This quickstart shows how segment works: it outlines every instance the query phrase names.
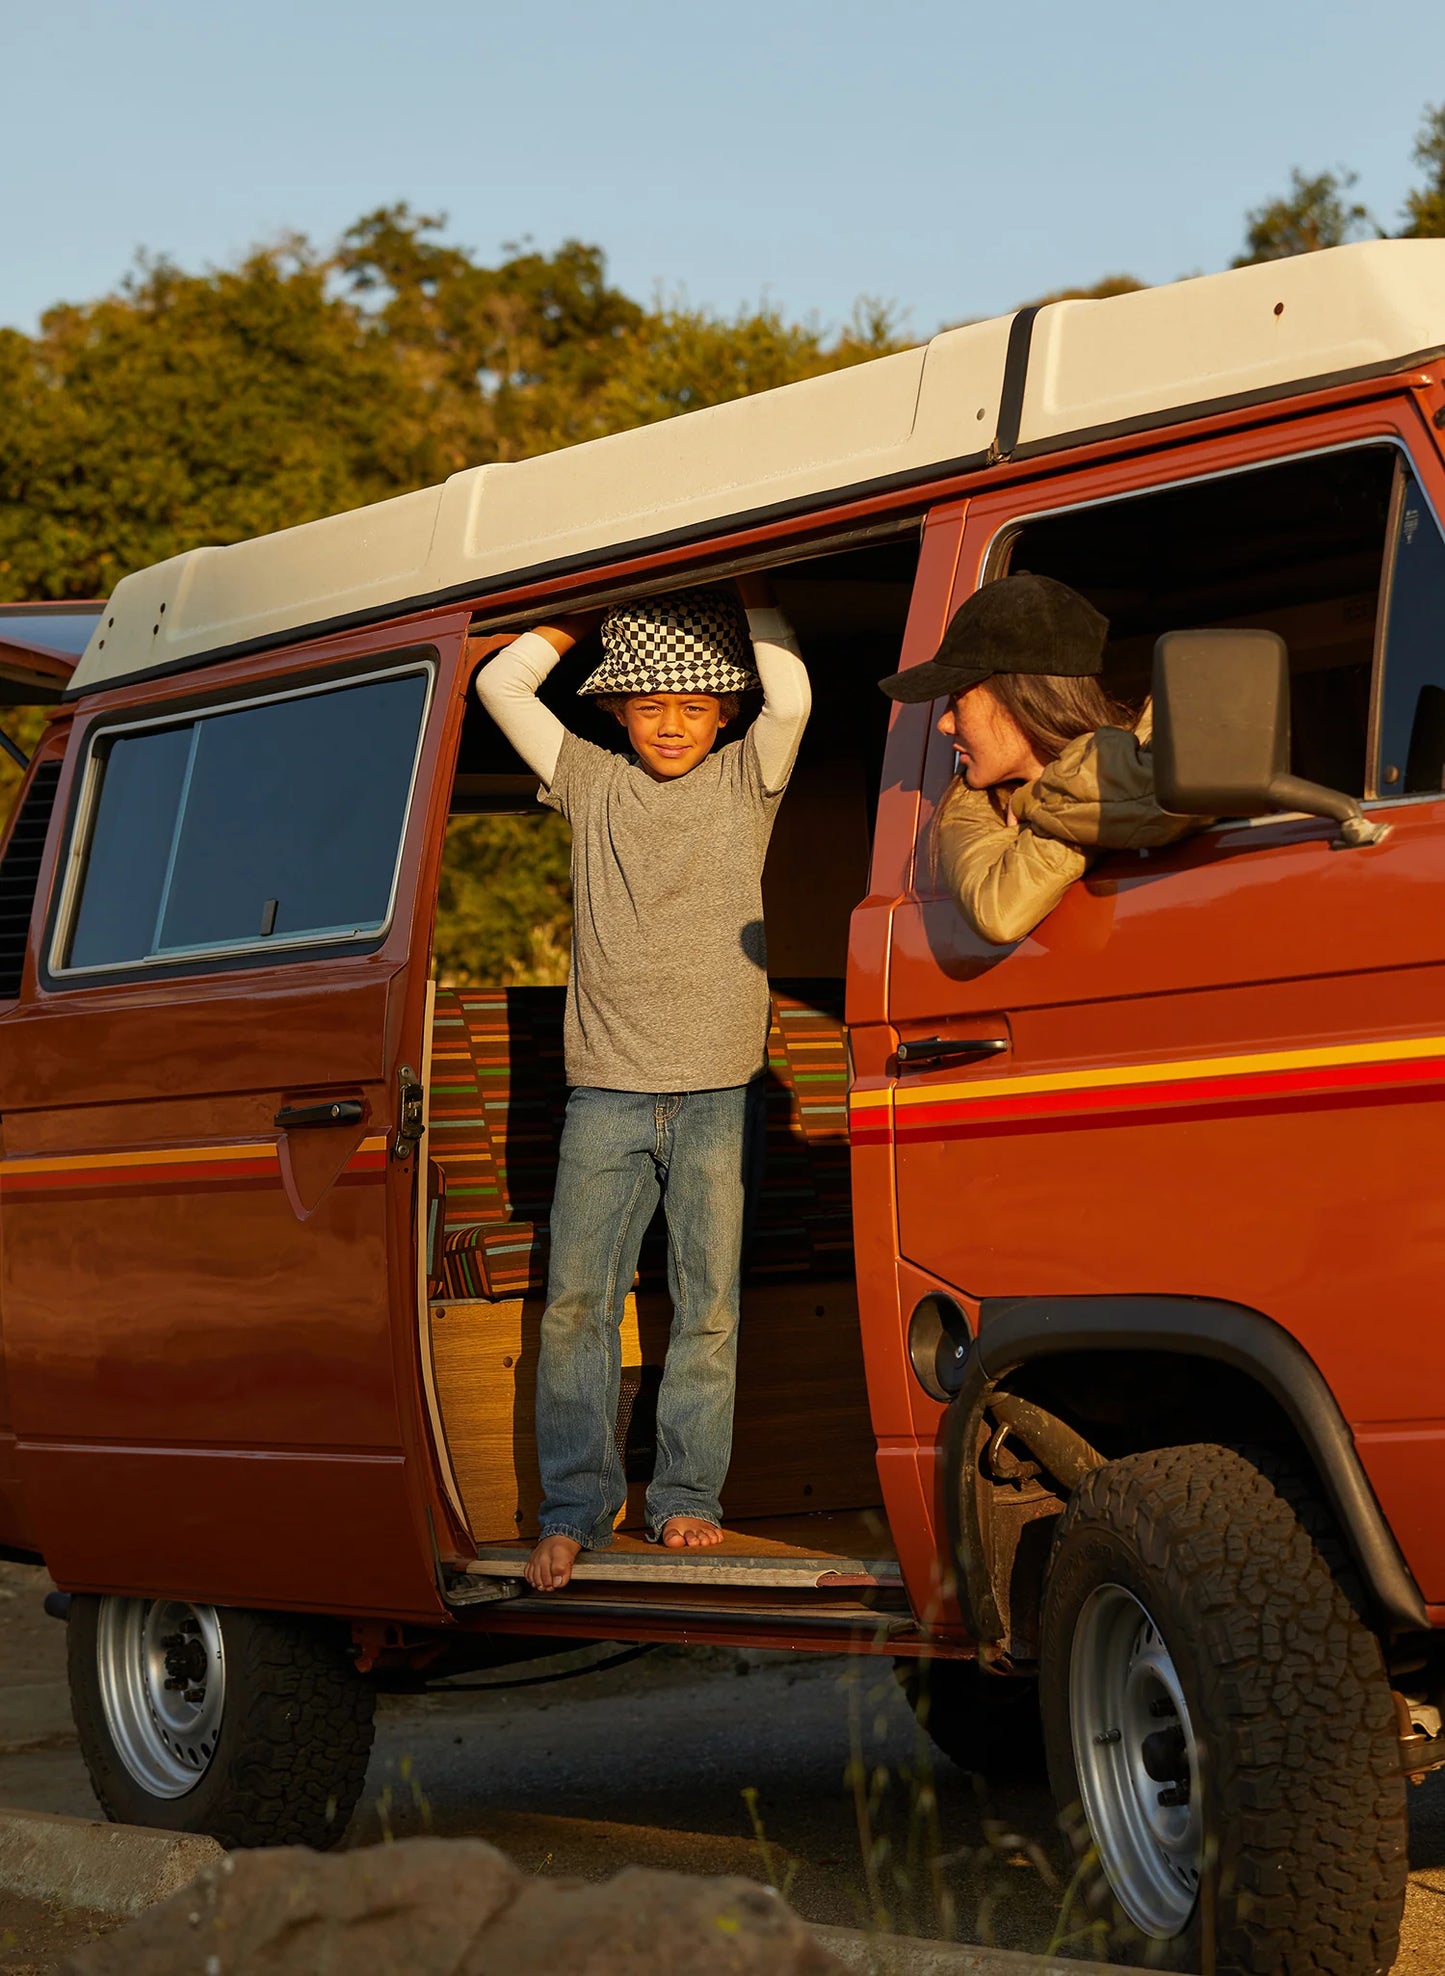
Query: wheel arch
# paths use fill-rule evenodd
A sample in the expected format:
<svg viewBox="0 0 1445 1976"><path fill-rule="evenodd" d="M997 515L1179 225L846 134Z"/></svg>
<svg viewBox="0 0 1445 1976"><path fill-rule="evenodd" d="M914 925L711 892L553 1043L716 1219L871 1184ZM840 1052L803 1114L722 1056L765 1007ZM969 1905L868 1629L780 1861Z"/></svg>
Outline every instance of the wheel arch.
<svg viewBox="0 0 1445 1976"><path fill-rule="evenodd" d="M982 1644L997 1645L1005 1634L998 1587L992 1581L981 1488L968 1485L967 1452L977 1449L984 1411L1000 1389L1030 1394L1040 1376L1126 1354L1209 1368L1286 1425L1332 1511L1372 1603L1392 1632L1424 1631L1429 1623L1423 1599L1371 1488L1349 1429L1325 1377L1297 1340L1267 1316L1244 1305L1183 1295L990 1298L980 1304L978 1331L956 1395L945 1417L943 1442L945 1506L961 1605L969 1632ZM1167 1410L1151 1419L1141 1444L1137 1432L1132 1446L1169 1446L1181 1438L1169 1428L1179 1417Z"/></svg>

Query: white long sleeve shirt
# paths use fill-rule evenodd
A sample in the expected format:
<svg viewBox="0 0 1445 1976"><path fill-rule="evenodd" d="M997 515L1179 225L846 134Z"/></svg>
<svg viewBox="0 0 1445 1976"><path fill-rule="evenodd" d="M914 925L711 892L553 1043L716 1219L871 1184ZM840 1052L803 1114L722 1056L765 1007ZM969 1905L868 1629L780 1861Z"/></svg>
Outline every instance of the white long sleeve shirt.
<svg viewBox="0 0 1445 1976"><path fill-rule="evenodd" d="M765 705L742 740L716 748L684 776L658 782L636 761L577 737L535 695L559 657L540 635L525 634L493 658L478 677L478 696L545 787L542 801L565 815L573 828L574 934L565 1033L567 1078L572 1085L667 1094L750 1082L765 1066L769 1007L760 879L772 826L812 704L807 675L785 618L773 609L747 613Z"/></svg>

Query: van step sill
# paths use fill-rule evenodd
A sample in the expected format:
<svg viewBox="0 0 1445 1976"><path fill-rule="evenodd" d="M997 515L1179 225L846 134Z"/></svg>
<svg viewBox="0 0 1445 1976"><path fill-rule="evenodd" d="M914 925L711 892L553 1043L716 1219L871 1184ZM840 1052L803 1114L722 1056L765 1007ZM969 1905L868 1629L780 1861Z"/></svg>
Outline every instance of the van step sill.
<svg viewBox="0 0 1445 1976"><path fill-rule="evenodd" d="M579 1559L571 1571L573 1583L638 1583L746 1586L750 1589L811 1589L833 1591L892 1588L902 1584L897 1565L891 1561L839 1560L825 1557L788 1560L737 1557L706 1560L668 1552L659 1558L617 1557L606 1560ZM521 1550L506 1556L490 1555L462 1567L468 1576L518 1579L529 1552Z"/></svg>
<svg viewBox="0 0 1445 1976"><path fill-rule="evenodd" d="M902 1588L902 1576L881 1515L867 1511L762 1520L728 1528L720 1545L705 1551L666 1550L630 1533L620 1534L608 1550L582 1553L571 1568L573 1584L682 1585L841 1593ZM479 1546L477 1558L463 1567L468 1577L518 1579L533 1546L500 1541Z"/></svg>
<svg viewBox="0 0 1445 1976"><path fill-rule="evenodd" d="M761 1624L816 1633L854 1634L866 1630L886 1638L916 1630L912 1614L906 1609L878 1611L861 1604L843 1606L832 1604L820 1609L796 1605L776 1605L762 1598L737 1604L714 1604L704 1601L638 1600L531 1593L509 1600L500 1608L511 1621L533 1614L557 1617L560 1612L599 1621L607 1619L632 1623L665 1620L670 1627L689 1622L742 1627Z"/></svg>

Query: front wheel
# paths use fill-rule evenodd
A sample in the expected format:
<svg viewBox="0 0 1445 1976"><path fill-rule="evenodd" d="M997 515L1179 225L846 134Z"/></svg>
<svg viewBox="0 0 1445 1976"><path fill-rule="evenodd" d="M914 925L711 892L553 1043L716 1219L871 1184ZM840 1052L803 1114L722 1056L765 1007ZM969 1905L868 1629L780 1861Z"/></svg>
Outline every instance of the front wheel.
<svg viewBox="0 0 1445 1976"><path fill-rule="evenodd" d="M1391 1695L1379 1645L1346 1594L1344 1561L1329 1518L1287 1467L1268 1454L1197 1444L1114 1460L1084 1478L1058 1524L1044 1598L1040 1690L1051 1785L1078 1851L1085 1899L1104 1920L1112 1954L1173 1969L1371 1976L1390 1967L1397 1949L1407 1870L1404 1788Z"/></svg>
<svg viewBox="0 0 1445 1976"><path fill-rule="evenodd" d="M210 1834L229 1847L298 1844L324 1849L339 1840L363 1786L373 1731L374 1692L355 1672L340 1638L321 1621L172 1600L76 1595L69 1608L68 1667L73 1714L92 1786L106 1815L117 1822Z"/></svg>

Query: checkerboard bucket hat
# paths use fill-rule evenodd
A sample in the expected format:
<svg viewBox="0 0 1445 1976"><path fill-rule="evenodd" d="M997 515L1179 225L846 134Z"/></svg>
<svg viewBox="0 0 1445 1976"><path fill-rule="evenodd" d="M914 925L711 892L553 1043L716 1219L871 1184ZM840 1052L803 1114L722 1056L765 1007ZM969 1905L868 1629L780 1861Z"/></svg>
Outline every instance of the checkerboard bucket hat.
<svg viewBox="0 0 1445 1976"><path fill-rule="evenodd" d="M619 605L607 613L601 626L604 660L578 689L579 695L692 692L720 695L756 689L760 685L743 612L731 593L718 588L696 588Z"/></svg>

